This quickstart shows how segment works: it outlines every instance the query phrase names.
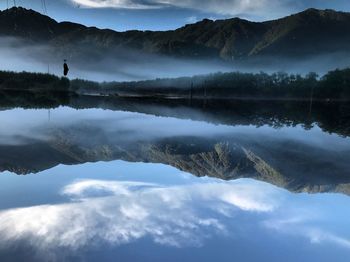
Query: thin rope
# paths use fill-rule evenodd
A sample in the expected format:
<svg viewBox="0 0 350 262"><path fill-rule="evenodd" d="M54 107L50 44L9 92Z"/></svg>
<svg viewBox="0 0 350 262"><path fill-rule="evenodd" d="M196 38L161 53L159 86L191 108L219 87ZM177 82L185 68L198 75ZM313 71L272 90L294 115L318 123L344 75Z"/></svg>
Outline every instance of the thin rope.
<svg viewBox="0 0 350 262"><path fill-rule="evenodd" d="M44 5L44 9L46 15L47 13L46 0L43 0Z"/></svg>
<svg viewBox="0 0 350 262"><path fill-rule="evenodd" d="M43 14L45 14L46 16L47 12L46 4L45 0L41 0L41 4L43 12Z"/></svg>

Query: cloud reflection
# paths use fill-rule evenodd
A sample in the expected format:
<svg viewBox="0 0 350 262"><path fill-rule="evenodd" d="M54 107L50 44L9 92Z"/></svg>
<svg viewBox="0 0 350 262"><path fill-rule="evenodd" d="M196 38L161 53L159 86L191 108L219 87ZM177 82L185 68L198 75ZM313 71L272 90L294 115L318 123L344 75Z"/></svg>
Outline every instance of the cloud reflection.
<svg viewBox="0 0 350 262"><path fill-rule="evenodd" d="M280 233L295 236L300 236L305 238L309 240L311 244L330 244L339 246L345 248L350 249L350 239L329 231L320 226L320 218L322 221L322 216L314 214L317 212L312 212L301 210L301 214L286 218L270 219L263 222L264 226L268 228L276 231Z"/></svg>
<svg viewBox="0 0 350 262"><path fill-rule="evenodd" d="M333 227L324 223L333 220L332 216L326 218L307 201L301 206L294 206L286 196L287 192L265 183L244 179L231 182L219 182L211 180L203 180L199 183L171 186L164 186L159 184L140 182L96 180L77 180L63 187L59 192L65 203L11 209L0 212L0 249L6 250L23 244L33 249L38 257L48 256L54 260L60 260L62 250L69 252L79 252L87 248L110 246L118 246L135 243L142 239L147 239L158 245L178 248L203 246L210 238L235 236L235 232L239 235L238 227L245 227L245 223L255 222L266 233L278 232L282 239L289 236L308 239L311 244L332 244L346 249L350 248L350 240L335 231ZM245 214L254 219L246 222L247 216L242 220L240 216Z"/></svg>
<svg viewBox="0 0 350 262"><path fill-rule="evenodd" d="M217 234L225 234L228 230L220 220L221 211L224 206L228 216L238 210L243 210L253 212L270 212L279 205L275 200L280 192L267 185L254 183L247 184L239 183L207 183L184 186L165 187L159 185L144 183L92 180L79 180L68 185L62 189L61 194L68 199L67 203L52 205L45 205L5 210L0 213L0 234L2 238L1 243L15 243L23 240L39 252L54 252L59 248L67 248L75 250L94 243L117 245L127 244L145 237L151 238L154 243L174 247L201 246L207 238Z"/></svg>

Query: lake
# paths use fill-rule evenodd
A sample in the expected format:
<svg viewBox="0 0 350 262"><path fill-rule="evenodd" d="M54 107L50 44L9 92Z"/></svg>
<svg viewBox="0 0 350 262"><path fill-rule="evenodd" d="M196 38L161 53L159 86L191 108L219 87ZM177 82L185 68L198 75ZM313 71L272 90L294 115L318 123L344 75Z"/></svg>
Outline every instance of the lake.
<svg viewBox="0 0 350 262"><path fill-rule="evenodd" d="M350 261L350 226L348 220L350 213L350 105L315 105L281 102L239 102L218 107L213 101L191 105L138 101L110 101L106 98L96 98L92 104L91 97L73 100L63 105L3 104L0 113L0 261L223 261Z"/></svg>

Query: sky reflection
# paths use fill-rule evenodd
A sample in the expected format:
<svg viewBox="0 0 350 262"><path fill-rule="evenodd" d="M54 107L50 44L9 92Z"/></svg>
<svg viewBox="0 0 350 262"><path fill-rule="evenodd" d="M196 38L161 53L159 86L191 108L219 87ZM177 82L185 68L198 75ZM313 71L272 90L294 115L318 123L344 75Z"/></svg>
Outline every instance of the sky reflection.
<svg viewBox="0 0 350 262"><path fill-rule="evenodd" d="M14 208L2 208L0 215L0 254L25 246L35 250L34 260L50 257L54 260L60 260L69 254L74 254L86 261L86 250L122 249L126 246L136 246L145 241L150 250L164 249L167 256L180 249L192 248L205 252L212 251L212 241L235 244L248 245L253 249L260 250L262 245L250 240L263 238L267 246L274 247L276 239L281 242L281 248L287 252L289 242L299 241L305 248L304 255L320 256L322 248L327 247L327 255L350 254L350 230L347 224L347 215L350 210L349 197L336 194L309 195L305 194L293 194L268 184L248 179L243 179L227 182L206 178L195 178L168 166L115 161L108 163L101 163L72 166L59 166L36 175L19 179L15 175L3 173L0 177L1 182L13 183L17 186L25 185L21 194L6 192L8 198L25 196L33 187L38 194L46 195L45 203L26 205L18 199L13 201ZM227 250L221 257L240 257ZM59 175L61 183L58 185L53 182ZM344 261L340 255L332 261ZM264 258L274 257L270 254ZM134 260L143 260L139 257Z"/></svg>
<svg viewBox="0 0 350 262"><path fill-rule="evenodd" d="M81 110L62 107L52 110L29 110L17 109L0 111L3 126L0 130L0 166L5 172L0 173L0 260L11 261L142 261L258 261L347 261L350 251L350 229L347 218L350 213L347 151L350 147L349 138L323 132L318 126L306 131L301 125L279 127L247 125L216 125L205 122L128 112L97 109ZM343 194L315 194L318 192L342 192ZM309 192L314 194L297 193L290 192Z"/></svg>
<svg viewBox="0 0 350 262"><path fill-rule="evenodd" d="M233 136L250 136L251 138L258 135L266 138L268 137L278 140L294 140L299 143L304 143L328 149L331 145L339 151L344 150L349 148L350 138L345 138L335 134L328 134L324 132L316 125L310 130L306 130L300 125L293 127L286 126L278 128L271 127L266 125L258 127L251 125L237 125L233 126L225 125L217 125L200 121L172 118L174 117L162 117L138 113L97 109L90 109L78 110L67 107L61 107L53 110L35 110L15 109L0 111L0 118L3 125L0 131L0 144L19 144L24 143L25 138L47 140L47 130L79 127L96 128L101 129L107 135L112 135L116 133L124 139L128 138L134 141L138 139L149 139L170 137L177 136L197 136L204 137L229 135Z"/></svg>

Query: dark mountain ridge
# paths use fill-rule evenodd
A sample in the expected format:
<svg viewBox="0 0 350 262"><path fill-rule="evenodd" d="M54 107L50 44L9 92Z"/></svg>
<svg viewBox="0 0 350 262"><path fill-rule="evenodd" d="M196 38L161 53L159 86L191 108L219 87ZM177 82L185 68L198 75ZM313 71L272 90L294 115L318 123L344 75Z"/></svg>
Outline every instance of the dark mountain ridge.
<svg viewBox="0 0 350 262"><path fill-rule="evenodd" d="M341 155L323 151L308 145L300 143L291 147L291 142L285 141L274 142L268 141L267 146L257 141L252 143L247 139L224 137L218 139L204 138L194 136L159 139L150 139L130 141L125 137L111 136L98 126L86 124L82 127L72 126L68 128L53 128L48 130L48 141L31 140L22 145L0 145L0 172L8 171L23 175L44 171L60 164L73 165L91 162L121 160L130 162L159 163L172 166L182 171L187 172L199 177L207 176L224 180L233 180L241 178L249 178L266 182L293 192L306 192L311 193L334 192L350 195L350 178L347 171L349 166L345 156L348 152ZM12 155L21 156L13 159ZM286 159L293 159L289 163Z"/></svg>
<svg viewBox="0 0 350 262"><path fill-rule="evenodd" d="M300 13L276 20L264 22L252 22L238 18L214 21L207 19L194 24L190 24L173 31L134 31L118 32L107 29L100 29L93 27L87 27L76 23L64 22L59 23L49 17L33 11L18 7L0 12L0 35L4 36L21 37L34 43L41 42L52 46L63 52L69 50L74 53L82 52L80 47L96 48L101 51L111 50L116 48L127 49L132 49L147 53L189 58L215 58L230 61L262 56L273 56L294 57L337 52L350 52L350 13L327 10L308 9Z"/></svg>

